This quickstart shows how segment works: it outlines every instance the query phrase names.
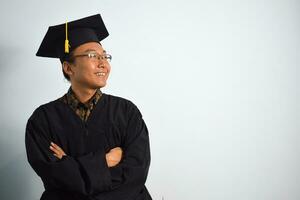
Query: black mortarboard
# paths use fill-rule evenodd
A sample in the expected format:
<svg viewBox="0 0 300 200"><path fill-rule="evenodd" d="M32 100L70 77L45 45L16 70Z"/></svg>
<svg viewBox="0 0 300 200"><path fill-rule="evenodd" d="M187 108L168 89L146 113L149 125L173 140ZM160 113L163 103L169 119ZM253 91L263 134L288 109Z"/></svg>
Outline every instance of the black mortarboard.
<svg viewBox="0 0 300 200"><path fill-rule="evenodd" d="M80 45L89 42L99 42L108 36L109 34L101 17L100 14L99 14L73 21L67 23L49 27L47 32L35 56L47 57L58 58L62 61L68 54L70 52Z"/></svg>

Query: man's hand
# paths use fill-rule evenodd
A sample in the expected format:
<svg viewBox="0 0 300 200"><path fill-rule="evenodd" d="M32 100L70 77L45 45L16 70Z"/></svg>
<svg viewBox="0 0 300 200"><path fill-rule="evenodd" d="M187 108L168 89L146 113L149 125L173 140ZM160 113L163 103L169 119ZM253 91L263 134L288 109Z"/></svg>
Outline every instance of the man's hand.
<svg viewBox="0 0 300 200"><path fill-rule="evenodd" d="M119 147L118 147L111 149L106 155L106 160L108 167L113 167L117 165L121 161L123 152L121 148ZM50 149L54 152L53 155L60 159L62 159L63 156L66 156L65 152L59 146L52 142L51 141Z"/></svg>
<svg viewBox="0 0 300 200"><path fill-rule="evenodd" d="M113 167L117 165L121 160L123 152L121 148L119 147L118 147L111 149L106 155L106 160L108 167Z"/></svg>
<svg viewBox="0 0 300 200"><path fill-rule="evenodd" d="M50 148L54 153L53 155L60 159L62 159L63 156L66 156L65 152L57 145L55 143L51 142Z"/></svg>

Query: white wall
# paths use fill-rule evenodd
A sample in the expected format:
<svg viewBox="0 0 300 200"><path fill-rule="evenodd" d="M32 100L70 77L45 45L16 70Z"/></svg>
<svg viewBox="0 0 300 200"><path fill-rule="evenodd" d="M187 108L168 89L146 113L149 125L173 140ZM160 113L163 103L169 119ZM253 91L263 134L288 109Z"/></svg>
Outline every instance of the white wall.
<svg viewBox="0 0 300 200"><path fill-rule="evenodd" d="M101 13L111 35L102 44L113 56L112 71L108 86L102 91L127 98L138 105L144 116L150 132L152 153L152 162L147 185L154 199L177 200L185 199L222 200L296 200L300 199L299 94L298 84L299 68L300 26L299 28L300 5L299 1L285 0L261 1L184 0L120 1L57 1L20 1L12 0L7 2L1 1L0 12L1 27L0 36L0 72L1 108L0 121L1 128L0 143L0 199L23 200L39 199L43 189L40 180L27 163L24 142L24 131L27 119L38 105L54 100L64 94L70 85L63 78L58 60L34 57L48 26L62 23L95 14Z"/></svg>

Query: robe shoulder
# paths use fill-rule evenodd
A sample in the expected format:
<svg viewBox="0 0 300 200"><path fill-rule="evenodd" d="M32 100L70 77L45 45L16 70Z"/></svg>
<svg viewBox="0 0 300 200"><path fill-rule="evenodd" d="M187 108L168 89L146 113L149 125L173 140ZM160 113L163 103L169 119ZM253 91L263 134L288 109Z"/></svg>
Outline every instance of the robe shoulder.
<svg viewBox="0 0 300 200"><path fill-rule="evenodd" d="M113 107L115 106L130 112L130 111L140 113L138 114L142 115L137 105L130 100L125 98L108 94L105 94L108 104L112 106Z"/></svg>

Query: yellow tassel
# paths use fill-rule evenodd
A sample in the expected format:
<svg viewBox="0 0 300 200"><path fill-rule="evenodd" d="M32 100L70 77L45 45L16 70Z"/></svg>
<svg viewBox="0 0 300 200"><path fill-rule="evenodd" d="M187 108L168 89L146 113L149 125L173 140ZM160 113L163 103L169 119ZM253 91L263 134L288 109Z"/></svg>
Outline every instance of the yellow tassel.
<svg viewBox="0 0 300 200"><path fill-rule="evenodd" d="M69 40L66 39L65 42L65 53L69 53Z"/></svg>
<svg viewBox="0 0 300 200"><path fill-rule="evenodd" d="M65 53L69 53L69 49L70 47L68 37L68 28L67 23L66 21L65 31L66 35L65 44Z"/></svg>

